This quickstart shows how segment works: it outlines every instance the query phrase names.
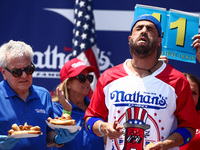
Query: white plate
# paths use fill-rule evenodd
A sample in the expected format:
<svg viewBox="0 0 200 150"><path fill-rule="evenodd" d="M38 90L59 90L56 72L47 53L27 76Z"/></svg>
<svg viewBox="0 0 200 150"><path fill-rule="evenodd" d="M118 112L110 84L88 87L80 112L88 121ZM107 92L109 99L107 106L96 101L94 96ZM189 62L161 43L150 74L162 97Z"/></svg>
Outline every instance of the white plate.
<svg viewBox="0 0 200 150"><path fill-rule="evenodd" d="M70 133L76 132L77 130L81 130L81 126L77 126L75 125L71 126L67 125L56 125L52 124L45 120L48 126L53 129L55 129L53 130L61 128L64 129L68 129Z"/></svg>
<svg viewBox="0 0 200 150"><path fill-rule="evenodd" d="M26 134L12 135L7 137L7 139L10 138L16 138L14 139L22 138L26 138L39 137L37 136L42 135L42 133L40 134Z"/></svg>

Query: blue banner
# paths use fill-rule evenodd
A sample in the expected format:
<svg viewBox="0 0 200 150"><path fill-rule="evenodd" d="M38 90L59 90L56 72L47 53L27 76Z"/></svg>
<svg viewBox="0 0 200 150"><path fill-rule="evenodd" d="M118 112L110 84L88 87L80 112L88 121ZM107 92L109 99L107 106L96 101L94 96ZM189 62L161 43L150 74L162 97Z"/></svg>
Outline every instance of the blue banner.
<svg viewBox="0 0 200 150"><path fill-rule="evenodd" d="M199 24L199 15L194 13L190 13L178 10L167 10L164 8L155 7L143 5L136 5L134 14L134 18L138 17L140 15L147 14L151 15L155 17L161 22L162 32L162 55L164 55L171 59L187 62L194 63L196 63L196 52L192 47L192 37L197 34L198 34Z"/></svg>
<svg viewBox="0 0 200 150"><path fill-rule="evenodd" d="M32 46L34 53L34 63L36 67L35 73L33 75L33 84L45 87L50 91L53 91L60 82L59 76L59 72L64 63L72 58L72 44L74 23L73 25L75 0L58 0L60 1L50 0L1 0L0 3L0 45L10 40L23 41ZM103 0L97 1L93 1L93 10L95 22L96 36L96 42L98 49L98 60L100 73L109 68L124 62L124 60L131 57L129 51L128 38L130 31L131 24L134 18L134 9L136 4L146 5L164 8L167 10L173 9L200 14L199 5L199 0L192 0L189 2L186 0L181 1L177 0L169 1L147 1L141 2L137 0L133 1L127 0L123 1L117 0ZM192 73L198 77L200 77L200 72L199 70L200 66L199 62L195 63L189 63L170 59L169 62L174 67L182 72L188 72ZM2 80L4 76L0 75L0 80ZM187 39L188 42L191 39Z"/></svg>

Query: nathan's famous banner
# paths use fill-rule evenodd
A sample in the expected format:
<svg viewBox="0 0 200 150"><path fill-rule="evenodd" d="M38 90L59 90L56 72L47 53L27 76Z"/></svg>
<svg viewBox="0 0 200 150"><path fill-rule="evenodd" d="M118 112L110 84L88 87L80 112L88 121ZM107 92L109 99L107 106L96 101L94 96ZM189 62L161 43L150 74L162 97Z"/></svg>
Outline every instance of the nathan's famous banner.
<svg viewBox="0 0 200 150"><path fill-rule="evenodd" d="M162 55L164 55L171 59L188 62L192 63L196 63L196 52L192 47L192 37L197 34L198 34L199 24L199 15L194 13L190 13L178 10L171 9L168 11L164 8L150 6L142 5L136 5L134 15L134 17L145 14L149 14L155 17L161 22L162 32Z"/></svg>
<svg viewBox="0 0 200 150"><path fill-rule="evenodd" d="M75 3L81 1L83 5L85 0L57 0L59 1L51 0L1 0L0 3L0 45L1 45L10 40L23 41L30 45L34 51L34 62L36 69L33 75L33 84L45 87L50 91L53 91L60 82L59 72L65 62L66 62L72 58L73 47L74 13ZM168 10L173 9L200 15L199 4L199 0L189 0L157 1L142 1L136 0L132 1L128 0L116 0L93 0L93 9L96 39L96 57L98 60L99 71L102 73L109 68L124 62L126 58L131 58L129 50L128 37L130 34L131 25L134 18L136 4L165 8L166 9L160 12L162 16L169 12ZM182 72L188 72L200 77L200 62L190 63L173 59L169 59L169 64ZM173 41L168 44L176 42L177 32L180 27L176 28L176 23L171 31L175 32L175 35L169 36L169 40ZM186 17L186 30L185 34L184 47L187 45L187 41L191 43L191 39L187 38L188 34L188 20ZM168 59L174 55L175 55L173 48L173 53L167 49L167 53ZM3 80L2 74L0 74L0 81ZM163 37L168 37L164 31ZM163 24L163 19L161 16L161 24ZM185 19L186 14L182 15ZM181 46L175 46L177 47L182 48Z"/></svg>

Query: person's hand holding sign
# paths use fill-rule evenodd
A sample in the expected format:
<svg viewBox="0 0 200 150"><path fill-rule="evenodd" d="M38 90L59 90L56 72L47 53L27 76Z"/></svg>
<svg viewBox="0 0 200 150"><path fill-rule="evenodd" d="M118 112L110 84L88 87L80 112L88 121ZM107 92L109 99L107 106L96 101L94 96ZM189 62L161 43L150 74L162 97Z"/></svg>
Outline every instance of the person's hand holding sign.
<svg viewBox="0 0 200 150"><path fill-rule="evenodd" d="M193 39L194 41L192 45L195 50L196 47L196 57L199 62L200 62L200 34L198 34L194 36Z"/></svg>

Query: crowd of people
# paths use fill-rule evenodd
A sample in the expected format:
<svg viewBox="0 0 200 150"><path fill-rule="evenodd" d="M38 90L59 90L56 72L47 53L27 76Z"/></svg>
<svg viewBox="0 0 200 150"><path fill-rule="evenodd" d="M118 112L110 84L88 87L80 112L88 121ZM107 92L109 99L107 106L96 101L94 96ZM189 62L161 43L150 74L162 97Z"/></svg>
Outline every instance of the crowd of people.
<svg viewBox="0 0 200 150"><path fill-rule="evenodd" d="M195 149L199 144L200 136L199 132L200 126L200 102L199 98L200 82L194 75L187 73L182 73L169 65L167 57L160 56L162 48L161 25L157 19L150 15L141 15L133 21L129 37L128 37L132 59L127 59L121 64L106 70L99 78L94 92L92 96L91 101L87 96L90 90L90 85L93 81L93 75L90 73L95 71L94 67L86 65L82 60L75 58L70 60L64 64L60 71L60 78L61 82L56 89L56 95L52 96L46 89L32 84L32 75L35 69L33 61L33 49L27 44L20 41L10 41L0 47L0 69L4 79L0 84L0 149L8 149L19 150L28 149L33 150L37 149L41 150L50 149L54 150L58 149L81 150L123 150L137 149L154 150L186 150ZM22 125L27 123L31 125L40 127L42 134L37 137L21 138L11 137L10 139L7 132L13 124ZM82 128L72 133L67 129L60 128L53 130L45 122L49 117L53 118L61 116L66 113L76 120L76 125ZM196 51L197 60L200 61L200 35L193 36L193 47Z"/></svg>

